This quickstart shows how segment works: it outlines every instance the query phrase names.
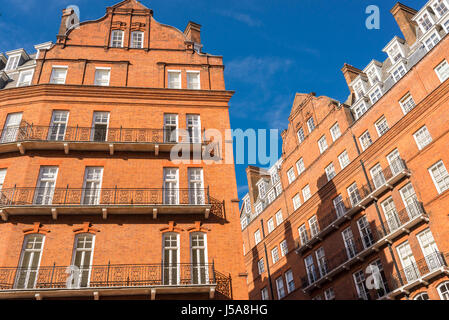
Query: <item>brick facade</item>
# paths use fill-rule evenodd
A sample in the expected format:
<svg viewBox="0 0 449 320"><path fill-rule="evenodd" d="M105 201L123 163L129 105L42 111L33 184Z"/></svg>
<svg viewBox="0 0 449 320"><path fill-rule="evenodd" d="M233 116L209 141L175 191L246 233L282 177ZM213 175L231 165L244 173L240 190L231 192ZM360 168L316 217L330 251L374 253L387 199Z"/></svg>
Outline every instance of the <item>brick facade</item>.
<svg viewBox="0 0 449 320"><path fill-rule="evenodd" d="M248 299L239 226L237 191L234 164L198 162L175 164L170 159L170 144L163 140L164 114L177 114L178 129L187 129L187 115L200 115L201 138L205 129L215 129L223 134L230 126L228 103L233 93L225 89L222 57L204 53L201 48L200 25L190 22L184 33L173 27L161 24L153 18L153 12L135 0L126 0L108 9L104 17L94 21L81 22L80 27L67 31L66 22L74 12L64 9L57 42L39 50L31 86L6 87L0 91L0 123L5 124L9 114L22 112L21 123L15 138L3 140L0 146L0 168L6 169L2 192L0 232L0 297L7 298L152 299ZM46 270L56 270L73 264L75 234L96 234L91 261L90 285L70 290L64 287L64 280L44 279ZM25 236L42 233L45 237L41 253L37 280L18 291L16 269L20 264ZM163 237L165 233L178 234L178 262L186 265L178 267L178 282L165 282L162 268L168 265L163 254ZM93 206L83 204L79 190L85 187L85 167L103 167L100 198ZM56 166L58 170L52 202L37 203L34 195L42 166ZM164 168L178 168L178 188L190 191L178 193L180 206L164 203ZM205 203L192 203L188 172L189 168L202 168ZM53 140L47 135L54 110L68 111L65 138ZM94 143L90 134L94 112L109 112L107 138ZM194 261L191 244L193 234L206 235L206 257L200 258L205 267ZM94 86L97 67L109 68L109 86ZM168 70L181 70L181 88L169 89ZM65 84L52 84L52 70L57 66L66 68ZM188 90L187 71L199 72L200 90ZM130 35L136 30L144 33L142 48L132 48ZM112 30L123 30L123 47L111 47ZM95 284L95 276L104 280L106 272L108 279ZM194 282L195 272L199 272L202 279ZM16 79L13 73L8 73L9 79ZM30 268L28 276L37 270ZM114 278L123 282L113 284Z"/></svg>
<svg viewBox="0 0 449 320"><path fill-rule="evenodd" d="M360 79L369 86L366 72L346 64L342 70L351 92L347 102L341 103L327 97L317 97L313 94L296 94L288 122L288 129L282 133L283 147L279 173L283 191L271 202L256 192L250 198L251 208L257 203L266 201L263 212L246 211L246 203L241 209L242 229L250 299L332 299L331 288L335 299L414 299L424 292L431 299L448 299L443 284L449 283L447 261L449 252L448 241L448 189L437 190L429 169L441 160L448 169L449 161L447 150L449 139L447 127L448 119L449 81L439 78L435 70L444 60L449 60L449 40L446 33L433 48L426 48L422 41L426 37L412 18L423 13L427 8L417 11L398 3L392 11L412 49L421 48L427 52L414 64L408 59L407 73L386 89L389 78L382 76L382 96L372 103L370 95L357 98L355 85ZM356 276L370 277L369 267L379 259L383 270L382 277L383 288L379 290L367 288L365 281L357 286ZM420 149L413 135L425 125L432 139ZM407 93L411 95L416 105L405 113L399 103ZM262 178L253 179L249 172L258 172L256 167L248 171L249 190L255 190L255 184ZM352 202L348 189L354 182L360 197ZM360 116L355 110L364 98L370 106ZM372 143L363 148L360 138L368 129ZM434 237L427 246L419 241L428 229ZM280 224L275 221L273 231L268 222L281 210L283 218ZM338 157L346 150L350 163L342 167ZM330 130L338 122L341 134L335 141ZM385 131L375 128L383 116L389 125ZM319 141L325 135L328 149L320 153ZM336 176L327 178L326 170L332 163ZM333 201L340 194L343 201L339 212ZM299 193L301 206L294 209L292 200ZM299 173L296 163L302 158L306 170ZM344 244L344 230L351 230L353 236ZM309 185L311 197L304 200L303 189ZM285 240L289 252L282 257L281 244ZM384 63L373 62L386 70L391 62L387 59ZM301 240L300 226L304 226L308 238ZM373 174L376 165L382 167L382 176ZM307 122L312 117L316 128L309 130ZM412 185L415 195L408 199L406 193ZM391 155L396 149L401 157L395 162ZM289 182L288 173L293 167L295 179ZM262 239L257 245L254 238L258 229ZM404 254L407 242L413 256ZM259 262L263 258L264 269L259 273ZM300 140L298 134L302 127L305 138ZM278 261L272 257L276 249L280 257ZM318 258L323 251L325 255L320 264ZM313 218L317 220L318 228L314 230ZM312 262L307 272L306 259ZM362 228L364 222L365 218L369 227ZM388 207L392 200L395 208Z"/></svg>

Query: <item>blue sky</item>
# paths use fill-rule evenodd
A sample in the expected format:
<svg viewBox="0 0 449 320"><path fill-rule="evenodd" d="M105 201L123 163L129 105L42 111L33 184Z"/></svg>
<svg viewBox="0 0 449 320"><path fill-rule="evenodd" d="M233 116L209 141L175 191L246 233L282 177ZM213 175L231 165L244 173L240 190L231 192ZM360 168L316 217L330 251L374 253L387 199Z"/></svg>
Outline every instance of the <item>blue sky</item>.
<svg viewBox="0 0 449 320"><path fill-rule="evenodd" d="M202 24L202 40L205 52L223 56L226 67L225 76L227 89L237 91L230 103L231 124L232 128L262 128L285 129L295 93L300 92L306 93L315 92L319 95L325 95L344 102L349 92L340 70L345 62L363 69L373 58L382 61L387 57L381 50L395 35L402 36L390 12L396 0L250 0L197 0L193 1L179 0L142 0L143 4L154 10L155 20L184 30L189 20ZM34 52L33 45L49 41L55 41L60 23L62 9L72 4L80 7L81 21L98 19L105 14L105 8L119 2L119 0L0 0L0 53L22 47L29 52ZM367 5L378 5L381 15L380 30L368 30L365 26ZM236 165L240 197L247 191L245 165ZM403 3L417 9L423 6L427 0L402 0Z"/></svg>

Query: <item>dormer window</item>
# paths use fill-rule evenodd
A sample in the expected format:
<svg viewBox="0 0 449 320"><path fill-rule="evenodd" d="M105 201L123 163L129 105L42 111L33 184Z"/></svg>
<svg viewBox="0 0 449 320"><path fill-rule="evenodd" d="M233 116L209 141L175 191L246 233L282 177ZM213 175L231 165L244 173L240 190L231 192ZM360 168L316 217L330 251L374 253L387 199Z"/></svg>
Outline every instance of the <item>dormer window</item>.
<svg viewBox="0 0 449 320"><path fill-rule="evenodd" d="M358 81L357 83L353 85L353 89L356 95L356 100L358 100L365 96L365 92L364 87L361 81Z"/></svg>
<svg viewBox="0 0 449 320"><path fill-rule="evenodd" d="M368 111L369 107L369 106L364 99L361 103L354 107L353 111L354 113L355 120L358 120L362 115Z"/></svg>
<svg viewBox="0 0 449 320"><path fill-rule="evenodd" d="M433 3L432 7L439 17L441 17L449 11L447 5L444 0L437 0Z"/></svg>
<svg viewBox="0 0 449 320"><path fill-rule="evenodd" d="M250 198L248 197L247 196L244 200L245 205L245 209L246 213L251 213L251 207Z"/></svg>
<svg viewBox="0 0 449 320"><path fill-rule="evenodd" d="M34 72L33 68L32 70L30 70L22 71L19 76L17 84L17 87L26 86L32 85L31 84L32 79Z"/></svg>
<svg viewBox="0 0 449 320"><path fill-rule="evenodd" d="M131 48L143 48L143 45L144 33L140 31L133 31L131 35Z"/></svg>
<svg viewBox="0 0 449 320"><path fill-rule="evenodd" d="M124 33L122 30L113 30L111 36L111 47L114 47L119 48L123 47L123 43Z"/></svg>
<svg viewBox="0 0 449 320"><path fill-rule="evenodd" d="M449 33L449 18L447 21L443 23L443 25L445 29L446 32Z"/></svg>
<svg viewBox="0 0 449 320"><path fill-rule="evenodd" d="M370 68L372 69L368 70L367 75L371 85L373 85L377 82L380 82L379 76L374 68Z"/></svg>
<svg viewBox="0 0 449 320"><path fill-rule="evenodd" d="M429 12L428 14L427 12L423 14L419 20L418 18L418 22L423 32L425 33L433 26L433 22L431 18Z"/></svg>
<svg viewBox="0 0 449 320"><path fill-rule="evenodd" d="M9 57L7 64L5 68L5 71L8 71L16 69L18 66L20 59L21 56L19 55L15 55L17 56L13 56Z"/></svg>
<svg viewBox="0 0 449 320"><path fill-rule="evenodd" d="M259 190L259 197L261 198L265 198L266 193L265 184L263 181L259 184L258 188Z"/></svg>
<svg viewBox="0 0 449 320"><path fill-rule="evenodd" d="M392 62L392 64L396 63L399 60L404 57L403 56L402 53L399 47L399 44L396 43L393 47L388 50L388 54Z"/></svg>
<svg viewBox="0 0 449 320"><path fill-rule="evenodd" d="M396 69L391 72L392 76L396 83L398 81L406 74L406 70L403 64L400 64Z"/></svg>
<svg viewBox="0 0 449 320"><path fill-rule="evenodd" d="M424 42L425 45L428 51L429 51L439 43L440 39L440 37L437 31L434 31Z"/></svg>
<svg viewBox="0 0 449 320"><path fill-rule="evenodd" d="M379 89L379 85L370 95L370 99L373 104L377 102L382 96L382 92L380 88Z"/></svg>
<svg viewBox="0 0 449 320"><path fill-rule="evenodd" d="M315 125L313 117L311 117L307 120L308 130L309 128L309 133L310 133L315 129Z"/></svg>

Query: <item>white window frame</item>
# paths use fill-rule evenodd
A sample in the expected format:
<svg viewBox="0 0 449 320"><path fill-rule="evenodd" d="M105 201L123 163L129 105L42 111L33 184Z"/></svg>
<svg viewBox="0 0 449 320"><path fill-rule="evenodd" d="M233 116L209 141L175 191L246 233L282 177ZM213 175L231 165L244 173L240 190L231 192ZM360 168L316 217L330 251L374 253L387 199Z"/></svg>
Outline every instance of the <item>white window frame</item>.
<svg viewBox="0 0 449 320"><path fill-rule="evenodd" d="M283 257L287 255L289 251L288 248L287 240L283 240L280 244L281 257Z"/></svg>
<svg viewBox="0 0 449 320"><path fill-rule="evenodd" d="M262 241L261 237L261 233L259 229L257 229L254 233L255 246L256 245L257 245Z"/></svg>
<svg viewBox="0 0 449 320"><path fill-rule="evenodd" d="M172 89L182 89L182 74L181 70L167 70L167 88ZM175 74L178 79L174 79L172 78ZM177 84L173 86L172 84Z"/></svg>
<svg viewBox="0 0 449 320"><path fill-rule="evenodd" d="M82 202L83 204L92 205L98 205L100 204L100 200L102 187L102 182L104 170L104 167L96 166L86 166L85 169L83 184L83 189ZM97 170L100 169L100 178L98 179L88 179L88 176L89 170ZM96 185L92 188L88 188L93 190L94 192L93 193L88 195L86 192L88 189L87 187L88 183L96 183Z"/></svg>
<svg viewBox="0 0 449 320"><path fill-rule="evenodd" d="M7 168L1 168L0 171L0 191L2 190L7 171Z"/></svg>
<svg viewBox="0 0 449 320"><path fill-rule="evenodd" d="M418 149L421 150L423 149L433 141L429 131L428 130L425 124L424 126L423 126L413 134L413 136L417 145Z"/></svg>
<svg viewBox="0 0 449 320"><path fill-rule="evenodd" d="M297 135L299 143L300 145L305 139L305 134L303 128L301 128L297 131Z"/></svg>
<svg viewBox="0 0 449 320"><path fill-rule="evenodd" d="M201 82L200 71L196 70L188 70L186 71L187 83L187 89L194 90L201 90ZM190 86L189 77L193 75L197 75L198 77L198 82L196 86Z"/></svg>
<svg viewBox="0 0 449 320"><path fill-rule="evenodd" d="M173 232L168 232L163 234L162 241L162 258L163 268L162 277L163 281L162 282L166 285L178 285L180 282L180 272L179 268L180 258L180 234ZM176 246L165 246L166 237L171 237L175 235ZM176 262L173 262L173 254L169 253L169 261L165 261L165 252L166 250L171 252L176 250ZM177 270L176 271L176 279L173 279L173 269ZM165 272L168 272L168 277L165 276Z"/></svg>
<svg viewBox="0 0 449 320"><path fill-rule="evenodd" d="M446 281L442 283L437 287L437 290L441 300L449 300L449 281ZM443 287L445 291L443 293Z"/></svg>
<svg viewBox="0 0 449 320"><path fill-rule="evenodd" d="M313 238L320 233L320 229L316 214L309 219L308 220L309 227L311 236Z"/></svg>
<svg viewBox="0 0 449 320"><path fill-rule="evenodd" d="M93 114L92 122L91 137L90 136L91 141L103 142L107 141L108 134L109 128L110 112L106 111L94 111ZM106 129L104 133L104 137L102 134L102 128L97 128L96 125L101 126L106 126ZM100 117L100 121L97 120L97 117ZM100 134L100 139L98 138L98 134Z"/></svg>
<svg viewBox="0 0 449 320"><path fill-rule="evenodd" d="M427 50L430 51L441 41L441 38L438 32L436 30L430 34L429 35L423 42Z"/></svg>
<svg viewBox="0 0 449 320"><path fill-rule="evenodd" d="M276 285L278 297L279 301L280 300L286 296L285 292L284 285L283 277L281 276L276 279Z"/></svg>
<svg viewBox="0 0 449 320"><path fill-rule="evenodd" d="M259 275L262 275L265 271L265 265L264 258L261 258L258 262L258 269Z"/></svg>
<svg viewBox="0 0 449 320"><path fill-rule="evenodd" d="M386 133L389 129L389 126L387 121L385 117L386 116L382 116L378 121L377 120L375 124L376 130L377 132L379 137L380 137Z"/></svg>
<svg viewBox="0 0 449 320"><path fill-rule="evenodd" d="M309 133L313 132L313 131L316 127L313 117L311 117L307 120L307 124L309 132Z"/></svg>
<svg viewBox="0 0 449 320"><path fill-rule="evenodd" d="M330 132L334 143L338 138L342 137L341 136L341 131L338 122L331 127Z"/></svg>
<svg viewBox="0 0 449 320"><path fill-rule="evenodd" d="M304 245L308 243L310 239L309 238L306 227L306 225L304 222L298 229L299 237L301 241L301 245Z"/></svg>
<svg viewBox="0 0 449 320"><path fill-rule="evenodd" d="M410 112L414 107L415 109L416 104L412 96L409 91L399 102L399 103L404 114L405 115Z"/></svg>
<svg viewBox="0 0 449 320"><path fill-rule="evenodd" d="M280 209L275 215L276 221L277 226L281 225L283 223L283 219L282 212Z"/></svg>
<svg viewBox="0 0 449 320"><path fill-rule="evenodd" d="M293 207L295 211L299 208L300 208L302 204L301 205L301 201L299 193L297 194L292 198L293 206Z"/></svg>
<svg viewBox="0 0 449 320"><path fill-rule="evenodd" d="M17 55L12 55L8 57L8 60L6 65L4 71L11 71L17 69L18 66L20 62L21 58L21 54L15 54Z"/></svg>
<svg viewBox="0 0 449 320"><path fill-rule="evenodd" d="M64 66L54 65L52 67L52 71L50 79L50 83L53 84L65 84L68 70L68 66ZM55 72L58 71L65 71L63 74L64 76L60 78L58 77L57 79L55 76Z"/></svg>
<svg viewBox="0 0 449 320"><path fill-rule="evenodd" d="M338 156L340 166L342 170L350 164L350 161L349 156L346 149Z"/></svg>
<svg viewBox="0 0 449 320"><path fill-rule="evenodd" d="M305 203L308 199L310 199L312 195L311 196L310 186L309 184L305 186L302 190L303 198Z"/></svg>
<svg viewBox="0 0 449 320"><path fill-rule="evenodd" d="M443 193L444 192L449 189L449 174L442 160L440 160L429 168L428 170L431 177L439 194ZM437 181L432 172L436 167L439 167L442 174L442 178L441 181L445 183L444 189L441 188Z"/></svg>
<svg viewBox="0 0 449 320"><path fill-rule="evenodd" d="M86 270L85 269L86 265L84 264L85 252L90 251L90 256L87 275L87 283L86 287L89 287L91 276L95 245L95 235L90 233L80 233L75 236L72 255L72 265L80 268L79 271L78 283L74 283L74 288L80 288L81 284L83 275ZM79 238L85 236L92 236L92 247L88 250L84 250L87 248L78 248L78 242ZM77 252L81 252L82 258L81 260L82 262L81 266L76 266L75 261Z"/></svg>
<svg viewBox="0 0 449 320"><path fill-rule="evenodd" d="M440 81L443 82L449 78L449 63L446 61L448 60L445 60L442 62L434 69ZM440 69L444 69L443 72L443 74L441 74Z"/></svg>
<svg viewBox="0 0 449 320"><path fill-rule="evenodd" d="M136 49L142 49L144 44L144 32L142 31L133 31L131 34L131 48ZM137 39L137 42L135 38L137 35L140 36L141 40Z"/></svg>
<svg viewBox="0 0 449 320"><path fill-rule="evenodd" d="M397 82L405 76L407 72L407 70L404 64L402 63L400 63L397 67L392 70L391 73L392 76L394 81ZM403 73L402 71L403 69Z"/></svg>
<svg viewBox="0 0 449 320"><path fill-rule="evenodd" d="M20 71L19 76L17 82L17 87L28 86L32 84L33 77L34 75L34 70L36 69L32 68L34 69L29 69ZM25 82L24 82L23 78L28 75L29 73L30 77L29 81Z"/></svg>
<svg viewBox="0 0 449 320"><path fill-rule="evenodd" d="M34 288L38 279L38 276L41 263L42 255L45 244L46 237L45 235L33 233L34 234L29 234L24 237L19 263L19 267L22 272L17 272L14 283L14 289L30 289ZM34 237L40 237L42 240L40 248L41 249L27 248L27 245L29 241L28 239ZM20 278L24 272L25 273L24 288L19 288L18 286L19 276ZM24 267L24 261L25 255L27 251L32 253L32 258L28 259L28 265ZM35 253L39 253L39 258L36 267L30 267L33 261L34 261L34 257ZM30 282L30 273L34 271L34 282L30 286L29 280ZM34 240L33 244L36 242Z"/></svg>
<svg viewBox="0 0 449 320"><path fill-rule="evenodd" d="M325 169L326 174L328 181L331 181L336 175L336 173L335 168L333 163L330 163Z"/></svg>
<svg viewBox="0 0 449 320"><path fill-rule="evenodd" d="M110 67L95 67L95 76L94 85L99 86L108 86L110 85L111 69ZM102 79L100 80L99 78L100 72L104 72L107 71L107 80Z"/></svg>
<svg viewBox="0 0 449 320"><path fill-rule="evenodd" d="M287 293L289 294L295 290L295 286L293 274L292 270L291 269L287 271L286 271L285 275L285 279L287 284Z"/></svg>
<svg viewBox="0 0 449 320"><path fill-rule="evenodd" d="M40 166L39 176L36 185L36 190L33 203L39 205L51 205L56 187L56 184L59 170L58 166Z"/></svg>
<svg viewBox="0 0 449 320"><path fill-rule="evenodd" d="M373 142L371 138L370 134L368 130L366 130L359 138L360 144L362 148L363 152L364 151L368 148L370 147Z"/></svg>
<svg viewBox="0 0 449 320"><path fill-rule="evenodd" d="M277 246L276 246L271 250L271 254L272 260L273 265L277 263L280 259L279 252L279 250Z"/></svg>
<svg viewBox="0 0 449 320"><path fill-rule="evenodd" d="M318 144L319 148L321 154L325 152L328 148L327 139L326 141L326 136L324 135L318 140Z"/></svg>
<svg viewBox="0 0 449 320"><path fill-rule="evenodd" d="M272 231L275 229L274 222L274 220L272 216L269 220L268 218L267 225L268 233L274 232Z"/></svg>
<svg viewBox="0 0 449 320"><path fill-rule="evenodd" d="M113 48L123 48L124 38L124 31L122 30L112 30L111 34L111 38L110 47ZM116 34L117 35L120 34L121 36L121 41L119 46L115 45L115 42L119 40L118 39L114 39Z"/></svg>
<svg viewBox="0 0 449 320"><path fill-rule="evenodd" d="M304 172L306 168L305 167L303 158L300 158L296 163L297 173L298 171L298 176L299 176Z"/></svg>
<svg viewBox="0 0 449 320"><path fill-rule="evenodd" d="M265 286L261 291L261 300L268 300L269 298L268 294L268 290Z"/></svg>
<svg viewBox="0 0 449 320"><path fill-rule="evenodd" d="M296 178L295 174L294 169L292 166L287 172L287 175L289 184L290 184L294 182Z"/></svg>

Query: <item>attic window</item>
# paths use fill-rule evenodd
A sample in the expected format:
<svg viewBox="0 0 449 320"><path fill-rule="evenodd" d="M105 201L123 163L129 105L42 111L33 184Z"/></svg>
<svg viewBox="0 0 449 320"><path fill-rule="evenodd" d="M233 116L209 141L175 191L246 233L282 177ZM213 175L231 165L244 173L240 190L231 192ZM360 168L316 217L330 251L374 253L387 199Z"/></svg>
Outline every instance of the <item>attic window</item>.
<svg viewBox="0 0 449 320"><path fill-rule="evenodd" d="M428 31L431 28L433 24L428 13L426 13L419 19L419 23L424 33Z"/></svg>
<svg viewBox="0 0 449 320"><path fill-rule="evenodd" d="M369 70L368 69L367 75L371 84L372 85L373 85L377 82L380 82L380 80L376 71L374 67Z"/></svg>
<svg viewBox="0 0 449 320"><path fill-rule="evenodd" d="M121 30L113 30L111 36L111 47L123 47L123 42L124 32Z"/></svg>
<svg viewBox="0 0 449 320"><path fill-rule="evenodd" d="M403 57L398 44L396 43L388 52L388 53L393 64L399 60Z"/></svg>
<svg viewBox="0 0 449 320"><path fill-rule="evenodd" d="M131 48L143 48L143 39L144 33L139 31L134 31L136 32L132 32L132 35Z"/></svg>
<svg viewBox="0 0 449 320"><path fill-rule="evenodd" d="M13 70L17 68L20 60L20 55L15 55L17 56L13 56L9 57L7 64L5 68L5 71L8 71Z"/></svg>
<svg viewBox="0 0 449 320"><path fill-rule="evenodd" d="M437 0L433 5L433 9L436 11L439 16L440 17L441 17L446 13L449 11L448 8L443 0Z"/></svg>
<svg viewBox="0 0 449 320"><path fill-rule="evenodd" d="M32 78L33 76L34 70L28 70L26 71L22 71L19 76L18 82L17 83L17 87L26 86L31 85Z"/></svg>
<svg viewBox="0 0 449 320"><path fill-rule="evenodd" d="M363 97L365 94L363 87L361 82L357 82L353 87L354 91L356 95L357 100Z"/></svg>

